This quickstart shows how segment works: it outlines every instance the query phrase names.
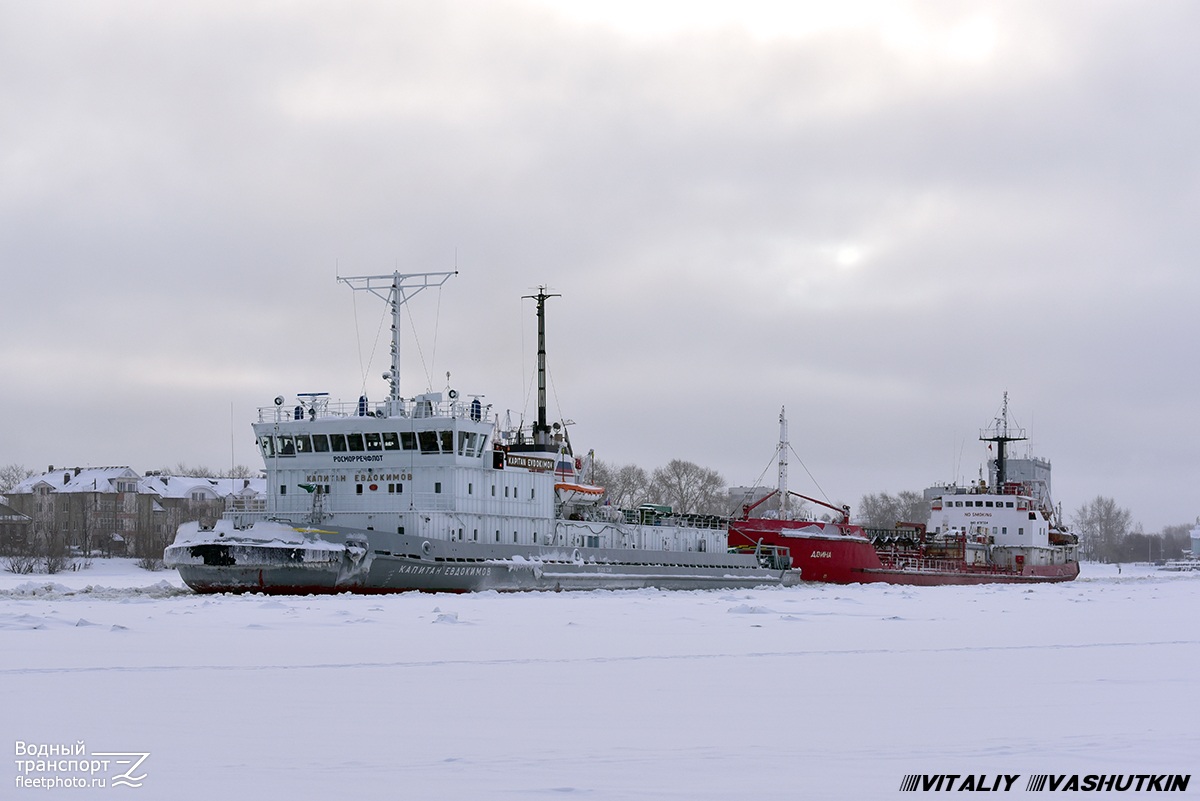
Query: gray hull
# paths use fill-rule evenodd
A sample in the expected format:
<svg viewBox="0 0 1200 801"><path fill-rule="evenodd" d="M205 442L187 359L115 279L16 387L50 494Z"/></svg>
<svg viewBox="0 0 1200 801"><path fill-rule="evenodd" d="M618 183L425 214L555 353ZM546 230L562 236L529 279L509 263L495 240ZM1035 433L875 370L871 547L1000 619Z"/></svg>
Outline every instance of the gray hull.
<svg viewBox="0 0 1200 801"><path fill-rule="evenodd" d="M683 589L736 588L794 584L800 580L799 571L789 570L761 554L646 551L489 545L433 540L357 530L325 530L324 537L341 542L317 548L234 539L174 545L167 549L167 562L177 568L182 579L196 592L257 592L273 594L440 592L584 590L607 589Z"/></svg>

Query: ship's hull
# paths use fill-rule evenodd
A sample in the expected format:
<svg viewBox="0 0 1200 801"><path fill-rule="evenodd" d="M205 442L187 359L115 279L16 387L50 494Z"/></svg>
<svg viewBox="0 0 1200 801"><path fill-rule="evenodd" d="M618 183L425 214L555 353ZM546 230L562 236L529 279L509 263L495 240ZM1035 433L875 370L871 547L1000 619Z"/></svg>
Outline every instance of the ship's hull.
<svg viewBox="0 0 1200 801"><path fill-rule="evenodd" d="M275 523L260 530L235 531L188 538L169 547L165 556L187 585L197 592L293 594L436 592L608 590L650 588L680 590L798 584L800 572L763 565L756 554L712 553L489 545L417 538L355 529L334 529L305 533L304 542L288 542L286 528Z"/></svg>
<svg viewBox="0 0 1200 801"><path fill-rule="evenodd" d="M883 558L869 537L857 526L831 523L787 521L754 518L730 523L730 545L768 545L789 548L794 568L800 570L801 580L839 584L864 583L882 583L919 586L1062 582L1074 580L1079 574L1078 561L1069 561L1059 564L1007 567L991 564L970 564L962 559L921 557L916 550L908 557L891 550Z"/></svg>

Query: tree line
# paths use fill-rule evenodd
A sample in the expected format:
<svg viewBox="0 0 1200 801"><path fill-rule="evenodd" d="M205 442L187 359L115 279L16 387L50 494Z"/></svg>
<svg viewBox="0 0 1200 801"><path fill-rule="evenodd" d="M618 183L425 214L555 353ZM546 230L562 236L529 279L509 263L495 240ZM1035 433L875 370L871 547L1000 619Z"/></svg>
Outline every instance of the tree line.
<svg viewBox="0 0 1200 801"><path fill-rule="evenodd" d="M721 473L689 461L673 459L664 466L650 471L633 464L619 465L595 459L584 479L607 490L607 502L615 507L630 509L648 503L665 505L679 511L726 516L737 515L746 499L732 496ZM1080 537L1080 555L1083 560L1107 562L1158 561L1179 558L1190 549L1190 524L1167 526L1159 533L1145 533L1140 524L1134 524L1131 512L1109 497L1098 496L1079 507L1070 517L1071 528ZM930 506L921 492L902 491L895 494L883 492L864 495L852 513L854 523L869 528L891 528L900 522L927 522ZM219 472L203 467L179 463L157 471L165 474L218 478L244 478L257 475L257 471L241 465ZM0 467L0 495L36 473L16 464Z"/></svg>
<svg viewBox="0 0 1200 801"><path fill-rule="evenodd" d="M1143 561L1155 562L1181 558L1191 547L1190 533L1193 526L1185 524L1166 526L1161 533L1145 534L1140 523L1134 525L1131 510L1120 507L1113 498L1098 496L1079 507L1072 517L1072 528L1080 537L1081 559L1112 563Z"/></svg>
<svg viewBox="0 0 1200 801"><path fill-rule="evenodd" d="M1180 558L1191 549L1191 524L1168 525L1160 533L1145 533L1140 523L1135 525L1131 510L1122 507L1111 497L1098 496L1079 507L1067 520L1070 530L1079 536L1080 544L1080 559L1110 563L1129 562L1157 562ZM886 493L870 494L863 497L854 515L854 522L867 528L891 528L898 522L926 522L929 516L928 505L921 492L904 491L894 495Z"/></svg>

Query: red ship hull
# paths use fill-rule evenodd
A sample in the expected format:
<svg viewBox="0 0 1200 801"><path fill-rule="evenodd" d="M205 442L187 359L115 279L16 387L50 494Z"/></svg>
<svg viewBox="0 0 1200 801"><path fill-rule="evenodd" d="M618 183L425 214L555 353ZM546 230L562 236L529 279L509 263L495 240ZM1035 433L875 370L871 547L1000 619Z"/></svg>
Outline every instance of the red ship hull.
<svg viewBox="0 0 1200 801"><path fill-rule="evenodd" d="M1011 568L988 565L971 565L961 558L948 558L923 554L920 549L877 548L861 527L849 524L756 518L731 521L729 528L729 547L752 547L761 544L788 548L795 568L800 570L801 580L839 584L862 583L882 583L906 585L961 585L995 583L1034 583L1071 581L1079 575L1078 561L1054 565L1027 565Z"/></svg>

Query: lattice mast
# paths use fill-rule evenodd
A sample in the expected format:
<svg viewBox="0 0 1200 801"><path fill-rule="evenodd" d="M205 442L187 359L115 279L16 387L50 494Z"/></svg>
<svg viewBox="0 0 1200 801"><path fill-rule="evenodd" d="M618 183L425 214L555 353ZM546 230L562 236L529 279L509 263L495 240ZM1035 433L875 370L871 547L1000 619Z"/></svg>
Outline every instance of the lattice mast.
<svg viewBox="0 0 1200 801"><path fill-rule="evenodd" d="M389 416L399 413L401 403L400 378L401 308L422 290L432 287L440 287L451 277L457 275L458 271L404 274L397 271L389 275L337 277L339 281L358 291L366 291L388 302L392 318L391 331L392 335L390 369L383 376L389 383L388 412Z"/></svg>
<svg viewBox="0 0 1200 801"><path fill-rule="evenodd" d="M787 452L789 448L787 422L785 414L785 407L781 407L779 418L780 428L780 435L778 447L778 494L780 506L780 519L790 519L790 494L788 490L788 471Z"/></svg>

